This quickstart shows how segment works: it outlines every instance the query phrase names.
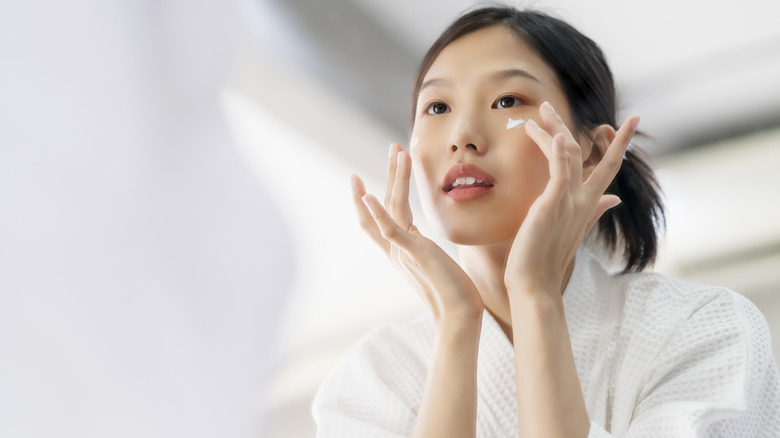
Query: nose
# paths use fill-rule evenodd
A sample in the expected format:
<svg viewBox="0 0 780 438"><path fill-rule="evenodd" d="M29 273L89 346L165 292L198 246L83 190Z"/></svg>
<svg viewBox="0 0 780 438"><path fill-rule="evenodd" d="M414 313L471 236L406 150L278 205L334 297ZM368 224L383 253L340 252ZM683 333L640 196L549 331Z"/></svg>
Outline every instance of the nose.
<svg viewBox="0 0 780 438"><path fill-rule="evenodd" d="M464 111L456 118L448 144L448 148L451 153L473 153L482 154L486 152L486 143L483 128L484 124L476 111Z"/></svg>

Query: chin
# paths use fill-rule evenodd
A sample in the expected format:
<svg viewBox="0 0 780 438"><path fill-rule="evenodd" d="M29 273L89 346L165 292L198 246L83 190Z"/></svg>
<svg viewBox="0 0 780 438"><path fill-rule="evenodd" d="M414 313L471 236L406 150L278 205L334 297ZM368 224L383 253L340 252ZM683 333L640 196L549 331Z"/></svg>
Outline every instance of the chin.
<svg viewBox="0 0 780 438"><path fill-rule="evenodd" d="M504 208L491 214L482 209L468 208L442 208L423 198L422 206L424 214L437 233L456 245L473 246L486 246L508 241L512 242L525 217L526 210Z"/></svg>
<svg viewBox="0 0 780 438"><path fill-rule="evenodd" d="M443 234L448 240L457 245L472 246L485 246L513 240L516 232L499 232L495 228L489 231L484 228L477 229L471 227L468 229L444 229Z"/></svg>
<svg viewBox="0 0 780 438"><path fill-rule="evenodd" d="M520 226L524 220L524 215L491 215L481 211L466 215L449 212L446 214L426 215L433 226L439 234L456 245L473 246L486 246L508 241L511 243L514 239Z"/></svg>

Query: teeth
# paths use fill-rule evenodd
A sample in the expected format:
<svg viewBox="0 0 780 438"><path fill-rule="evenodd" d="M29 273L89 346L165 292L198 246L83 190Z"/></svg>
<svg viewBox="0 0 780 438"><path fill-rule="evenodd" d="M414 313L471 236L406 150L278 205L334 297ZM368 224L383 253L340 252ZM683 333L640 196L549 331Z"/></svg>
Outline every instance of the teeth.
<svg viewBox="0 0 780 438"><path fill-rule="evenodd" d="M484 181L480 179L473 177L468 176L470 177L459 177L453 182L452 187L456 187L460 185L469 185L477 183L483 183Z"/></svg>

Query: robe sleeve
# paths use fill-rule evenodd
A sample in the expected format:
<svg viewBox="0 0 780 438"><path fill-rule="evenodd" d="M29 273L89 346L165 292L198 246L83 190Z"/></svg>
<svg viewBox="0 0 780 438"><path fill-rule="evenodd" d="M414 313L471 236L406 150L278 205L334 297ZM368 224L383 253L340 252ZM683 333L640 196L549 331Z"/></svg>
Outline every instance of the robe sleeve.
<svg viewBox="0 0 780 438"><path fill-rule="evenodd" d="M421 398L425 377L425 364L393 329L384 328L371 334L356 344L319 388L312 404L312 414L317 425L317 438L361 438L365 437L396 438L412 436L417 413L417 404Z"/></svg>
<svg viewBox="0 0 780 438"><path fill-rule="evenodd" d="M674 334L652 363L651 372L639 394L628 429L620 435L613 435L600 425L591 423L589 438L605 438L615 436L628 438L651 437L657 438L710 437L780 437L780 381L772 353L769 332L765 319L755 306L746 298L729 291L703 304L693 312Z"/></svg>

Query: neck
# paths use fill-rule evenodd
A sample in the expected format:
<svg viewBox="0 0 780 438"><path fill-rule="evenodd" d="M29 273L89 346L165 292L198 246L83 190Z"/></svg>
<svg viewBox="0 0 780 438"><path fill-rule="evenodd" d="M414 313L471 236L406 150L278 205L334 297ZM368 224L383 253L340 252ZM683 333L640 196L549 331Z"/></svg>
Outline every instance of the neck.
<svg viewBox="0 0 780 438"><path fill-rule="evenodd" d="M512 241L482 246L460 246L459 250L462 267L472 280L479 291L486 309L490 312L511 342L513 340L511 315L509 298L504 280L505 267ZM562 294L571 276L574 265L574 259L569 264L564 275L560 293Z"/></svg>

